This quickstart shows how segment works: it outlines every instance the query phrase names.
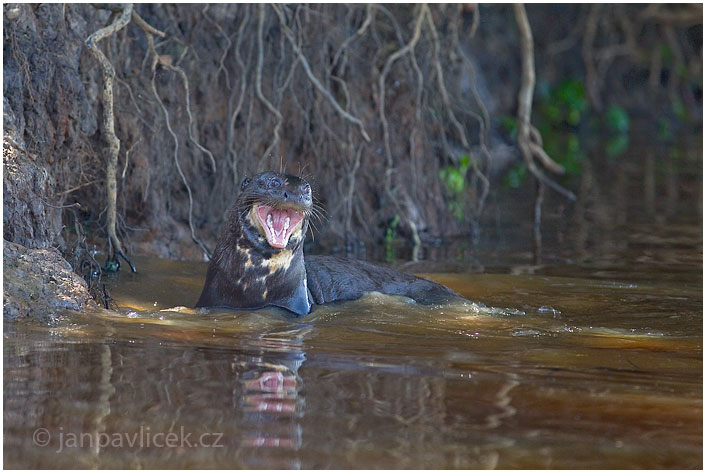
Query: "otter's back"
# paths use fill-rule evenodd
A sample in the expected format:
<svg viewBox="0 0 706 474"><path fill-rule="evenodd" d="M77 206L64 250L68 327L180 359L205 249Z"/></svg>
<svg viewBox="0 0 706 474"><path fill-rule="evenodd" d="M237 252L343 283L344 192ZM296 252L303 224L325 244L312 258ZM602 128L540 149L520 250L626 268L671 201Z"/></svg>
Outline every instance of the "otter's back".
<svg viewBox="0 0 706 474"><path fill-rule="evenodd" d="M318 255L306 255L305 262L308 288L316 304L321 304L344 300L354 300L360 298L364 293L374 291L386 294L406 296L421 304L442 304L457 300L463 300L462 296L446 287L437 283L396 270L375 265L362 261L339 257Z"/></svg>

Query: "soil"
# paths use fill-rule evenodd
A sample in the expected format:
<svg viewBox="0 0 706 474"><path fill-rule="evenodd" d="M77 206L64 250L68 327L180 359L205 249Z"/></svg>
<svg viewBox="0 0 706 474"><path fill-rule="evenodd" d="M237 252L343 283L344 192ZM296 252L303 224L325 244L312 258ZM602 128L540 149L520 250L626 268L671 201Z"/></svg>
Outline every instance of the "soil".
<svg viewBox="0 0 706 474"><path fill-rule="evenodd" d="M30 318L35 321L47 323L60 316L62 311L68 310L81 311L88 307L96 308L96 304L90 295L84 280L74 273L71 266L56 249L32 249L4 240L3 245L3 319L8 320Z"/></svg>

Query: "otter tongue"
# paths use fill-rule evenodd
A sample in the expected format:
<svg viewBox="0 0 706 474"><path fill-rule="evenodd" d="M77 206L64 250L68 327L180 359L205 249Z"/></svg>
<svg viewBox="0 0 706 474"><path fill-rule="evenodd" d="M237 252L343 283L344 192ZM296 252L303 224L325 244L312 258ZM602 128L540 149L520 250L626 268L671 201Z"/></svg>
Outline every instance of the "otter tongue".
<svg viewBox="0 0 706 474"><path fill-rule="evenodd" d="M293 210L285 210L275 209L269 206L264 205L260 205L257 210L257 214L265 231L268 242L273 248L285 248L294 229L303 218L302 214Z"/></svg>

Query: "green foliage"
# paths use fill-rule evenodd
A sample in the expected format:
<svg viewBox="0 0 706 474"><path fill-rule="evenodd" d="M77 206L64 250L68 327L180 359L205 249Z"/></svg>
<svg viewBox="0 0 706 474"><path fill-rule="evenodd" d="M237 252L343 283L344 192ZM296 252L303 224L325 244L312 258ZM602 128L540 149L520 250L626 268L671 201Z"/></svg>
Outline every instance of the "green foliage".
<svg viewBox="0 0 706 474"><path fill-rule="evenodd" d="M684 104L681 100L674 98L671 103L673 113L677 117L682 121L686 122L688 118L686 108Z"/></svg>
<svg viewBox="0 0 706 474"><path fill-rule="evenodd" d="M439 171L439 176L446 190L451 197L447 204L449 209L457 220L462 221L464 217L464 211L463 207L464 197L467 193L466 175L471 163L471 158L469 154L465 154L460 157L458 165L450 165L443 168Z"/></svg>
<svg viewBox="0 0 706 474"><path fill-rule="evenodd" d="M616 157L622 154L627 150L629 143L629 138L627 134L621 134L608 140L605 145L605 151L609 157Z"/></svg>
<svg viewBox="0 0 706 474"><path fill-rule="evenodd" d="M630 128L630 120L628 112L620 106L616 105L611 105L606 111L604 115L604 122L608 130L610 137L605 144L605 152L609 157L614 158L625 153L629 145L629 137L628 133Z"/></svg>
<svg viewBox="0 0 706 474"><path fill-rule="evenodd" d="M513 142L517 140L518 127L517 122L517 118L513 116L506 116L501 116L500 120L501 126L505 131Z"/></svg>
<svg viewBox="0 0 706 474"><path fill-rule="evenodd" d="M623 108L617 105L612 105L606 110L605 119L606 123L612 131L620 133L627 133L630 126L630 120L627 111Z"/></svg>
<svg viewBox="0 0 706 474"><path fill-rule="evenodd" d="M389 263L393 263L396 259L396 247L395 243L397 238L397 230L400 220L399 215L395 215L388 225L385 232L385 240L384 244L385 254L385 260Z"/></svg>
<svg viewBox="0 0 706 474"><path fill-rule="evenodd" d="M505 185L511 188L516 189L520 187L522 183L525 179L528 171L525 163L523 162L514 166L507 174L504 179Z"/></svg>
<svg viewBox="0 0 706 474"><path fill-rule="evenodd" d="M588 105L583 82L577 79L568 79L561 82L550 94L544 111L546 118L555 125L563 121L573 126L579 126L583 115L587 111Z"/></svg>
<svg viewBox="0 0 706 474"><path fill-rule="evenodd" d="M660 118L658 121L658 134L661 140L667 142L673 139L674 135L671 125L668 119L664 118Z"/></svg>
<svg viewBox="0 0 706 474"><path fill-rule="evenodd" d="M392 243L397 238L397 234L396 229L399 224L400 219L399 215L395 215L388 226L385 233L385 240L386 244Z"/></svg>
<svg viewBox="0 0 706 474"><path fill-rule="evenodd" d="M660 50L661 60L666 63L671 62L673 55L672 50L665 43L661 43L660 46Z"/></svg>
<svg viewBox="0 0 706 474"><path fill-rule="evenodd" d="M555 161L564 167L567 176L574 176L581 173L581 163L585 157L579 138L577 129L584 123L588 110L588 103L583 82L577 79L570 78L563 81L556 86L547 88L542 101L538 103L537 110L538 119L537 124L542 137L545 150ZM525 169L521 175L519 168L512 179L523 178L527 174Z"/></svg>

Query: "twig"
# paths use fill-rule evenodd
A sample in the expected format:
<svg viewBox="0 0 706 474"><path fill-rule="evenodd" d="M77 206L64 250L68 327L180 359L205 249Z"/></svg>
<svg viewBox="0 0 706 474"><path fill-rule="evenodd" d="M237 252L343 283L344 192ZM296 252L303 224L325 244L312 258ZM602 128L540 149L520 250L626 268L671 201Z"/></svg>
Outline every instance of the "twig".
<svg viewBox="0 0 706 474"><path fill-rule="evenodd" d="M66 190L59 192L55 193L59 196L66 194L70 194L70 193L87 186L100 182L99 178L98 180L95 180L75 186Z"/></svg>
<svg viewBox="0 0 706 474"><path fill-rule="evenodd" d="M42 199L41 198L41 202L45 205L52 208L59 209L63 209L77 207L81 207L80 203L76 202L74 204L66 205L59 205L59 206L51 204Z"/></svg>

